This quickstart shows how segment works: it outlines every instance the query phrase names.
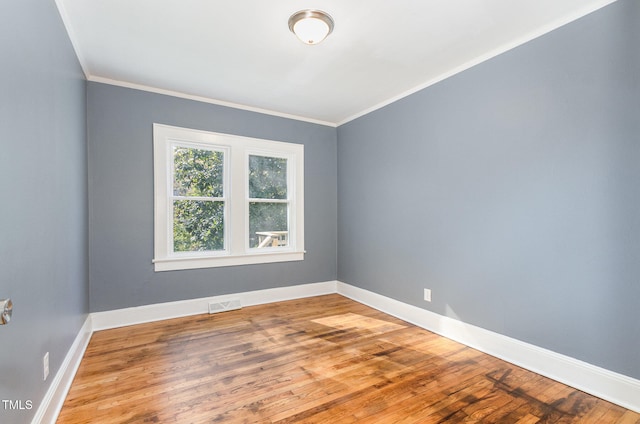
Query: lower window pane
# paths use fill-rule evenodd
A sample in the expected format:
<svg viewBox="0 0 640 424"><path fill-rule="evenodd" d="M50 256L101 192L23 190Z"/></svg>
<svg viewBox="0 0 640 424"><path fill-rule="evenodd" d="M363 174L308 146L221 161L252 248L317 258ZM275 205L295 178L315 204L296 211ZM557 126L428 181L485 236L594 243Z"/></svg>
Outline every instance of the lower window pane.
<svg viewBox="0 0 640 424"><path fill-rule="evenodd" d="M275 203L249 202L249 224L250 228L249 239L250 248L259 248L288 246L288 203Z"/></svg>
<svg viewBox="0 0 640 424"><path fill-rule="evenodd" d="M224 202L214 201L175 200L173 204L174 208L173 224L174 252L207 251L217 251L224 250Z"/></svg>

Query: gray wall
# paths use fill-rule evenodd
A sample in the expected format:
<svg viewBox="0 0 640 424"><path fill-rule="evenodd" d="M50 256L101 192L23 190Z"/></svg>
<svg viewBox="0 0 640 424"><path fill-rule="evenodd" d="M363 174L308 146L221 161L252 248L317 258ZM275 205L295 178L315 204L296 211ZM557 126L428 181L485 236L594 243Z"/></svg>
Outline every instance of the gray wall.
<svg viewBox="0 0 640 424"><path fill-rule="evenodd" d="M640 327L638 319L640 292L640 37L640 0L621 1L393 104L338 128L338 278L342 281L640 379ZM433 289L433 303L422 301L423 288Z"/></svg>
<svg viewBox="0 0 640 424"><path fill-rule="evenodd" d="M337 208L337 132L334 128L98 83L88 84L90 268L91 312L102 311L148 304L330 280L336 280ZM304 261L271 264L163 272L154 272L152 263L153 253L153 151L152 126L153 122L196 129L304 144L305 148L305 245L307 252Z"/></svg>
<svg viewBox="0 0 640 424"><path fill-rule="evenodd" d="M14 317L9 325L0 326L0 400L33 401L32 410L6 410L0 403L0 422L22 424L30 421L85 319L88 311L86 111L86 83L65 29L53 1L31 0L7 0L0 5L0 85L0 241L0 298L11 297L14 303ZM43 355L50 351L50 377L43 382Z"/></svg>
<svg viewBox="0 0 640 424"><path fill-rule="evenodd" d="M33 416L89 310L95 311L310 282L340 280L640 379L640 327L637 323L637 303L640 298L640 50L640 1L621 0L600 11L338 129L90 82L87 103L84 79L53 1L11 0L0 6L1 95L0 100L0 199L0 297L12 297L15 304L14 321L0 328L0 399L33 401L33 410L8 412L0 407L1 423L27 423ZM305 144L307 258L303 262L155 273L151 263L153 252L152 122ZM51 377L42 382L42 355L51 354ZM433 303L421 301L423 287L433 288ZM87 172L85 115L89 126L89 176Z"/></svg>

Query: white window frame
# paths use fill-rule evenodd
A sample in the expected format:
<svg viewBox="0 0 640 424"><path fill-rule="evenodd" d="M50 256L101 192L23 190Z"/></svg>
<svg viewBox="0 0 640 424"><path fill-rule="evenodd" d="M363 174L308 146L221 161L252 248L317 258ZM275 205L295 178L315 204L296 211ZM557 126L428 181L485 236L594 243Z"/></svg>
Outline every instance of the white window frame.
<svg viewBox="0 0 640 424"><path fill-rule="evenodd" d="M153 123L154 149L154 271L166 271L304 260L304 145L245 137L177 127ZM225 202L224 251L187 252L173 252L173 157L172 152L175 145L219 151L224 151L224 195ZM249 173L248 164L250 155L287 158L287 191L289 206L288 244L282 247L249 248Z"/></svg>

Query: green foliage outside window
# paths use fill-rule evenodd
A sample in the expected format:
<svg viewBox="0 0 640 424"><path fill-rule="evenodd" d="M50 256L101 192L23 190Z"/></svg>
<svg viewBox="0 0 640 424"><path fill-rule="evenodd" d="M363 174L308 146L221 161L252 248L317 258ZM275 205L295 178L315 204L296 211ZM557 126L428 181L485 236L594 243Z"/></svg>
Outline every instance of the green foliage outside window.
<svg viewBox="0 0 640 424"><path fill-rule="evenodd" d="M287 159L283 158L270 157L251 155L249 158L249 198L274 199L287 199Z"/></svg>
<svg viewBox="0 0 640 424"><path fill-rule="evenodd" d="M183 147L174 147L174 170L173 187L174 195L197 199L188 199L174 200L173 234L174 240L174 252L224 250L224 202L206 198L216 198L224 196L223 182L224 162L224 152Z"/></svg>
<svg viewBox="0 0 640 424"><path fill-rule="evenodd" d="M215 251L224 249L224 199L224 156L223 152L204 149L181 147L174 147L173 152L174 163L173 184L173 194L182 198L173 200L173 248L175 252ZM276 200L272 202L249 202L249 243L252 248L258 247L258 232L288 231L288 206L287 199L287 159L281 158L251 155L249 159L249 195L251 199Z"/></svg>

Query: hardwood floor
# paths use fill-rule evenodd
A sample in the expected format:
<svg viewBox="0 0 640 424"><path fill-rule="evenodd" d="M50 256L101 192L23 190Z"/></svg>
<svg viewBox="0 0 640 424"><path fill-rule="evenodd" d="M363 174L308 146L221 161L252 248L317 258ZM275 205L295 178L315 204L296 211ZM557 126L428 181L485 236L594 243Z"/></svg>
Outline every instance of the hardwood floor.
<svg viewBox="0 0 640 424"><path fill-rule="evenodd" d="M408 423L583 423L640 424L640 415L525 370L394 318L338 295L328 295L253 307L212 315L201 315L96 332L91 340L57 422L61 424L84 423Z"/></svg>

